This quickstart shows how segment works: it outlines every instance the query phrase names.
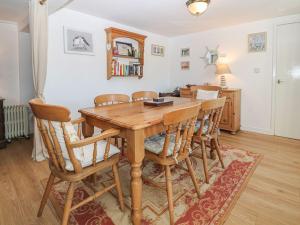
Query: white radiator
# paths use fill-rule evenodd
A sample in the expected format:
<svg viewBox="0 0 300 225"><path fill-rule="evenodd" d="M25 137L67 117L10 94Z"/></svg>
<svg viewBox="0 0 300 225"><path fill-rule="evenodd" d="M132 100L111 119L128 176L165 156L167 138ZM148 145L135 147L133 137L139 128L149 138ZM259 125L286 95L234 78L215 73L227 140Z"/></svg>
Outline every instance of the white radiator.
<svg viewBox="0 0 300 225"><path fill-rule="evenodd" d="M4 111L5 131L5 138L10 142L12 138L16 138L24 136L24 137L28 138L29 136L29 115L28 110L29 110L28 106L22 105L13 105L9 106L4 106Z"/></svg>

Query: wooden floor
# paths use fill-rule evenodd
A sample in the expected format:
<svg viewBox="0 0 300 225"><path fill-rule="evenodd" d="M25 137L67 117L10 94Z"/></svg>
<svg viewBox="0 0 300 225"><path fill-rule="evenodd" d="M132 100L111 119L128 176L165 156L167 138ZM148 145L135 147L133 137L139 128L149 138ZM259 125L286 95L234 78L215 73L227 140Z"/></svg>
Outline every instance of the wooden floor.
<svg viewBox="0 0 300 225"><path fill-rule="evenodd" d="M276 137L242 132L236 135L222 134L222 143L226 143L247 150L264 154L263 159L257 168L248 185L235 206L225 225L300 225L300 141ZM0 225L59 225L59 221L56 216L52 208L47 205L42 218L35 218L37 213L43 190L42 190L40 181L49 175L48 166L46 162L38 163L32 161L31 156L32 142L27 140L21 140L9 145L7 149L0 151Z"/></svg>

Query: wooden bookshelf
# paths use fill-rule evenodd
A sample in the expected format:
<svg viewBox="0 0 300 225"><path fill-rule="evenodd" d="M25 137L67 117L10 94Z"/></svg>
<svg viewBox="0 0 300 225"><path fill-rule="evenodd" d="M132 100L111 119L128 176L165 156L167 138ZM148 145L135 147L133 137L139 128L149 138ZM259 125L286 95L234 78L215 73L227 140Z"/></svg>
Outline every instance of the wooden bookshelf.
<svg viewBox="0 0 300 225"><path fill-rule="evenodd" d="M107 53L107 78L108 80L112 78L113 77L138 77L140 80L143 76L144 56L144 43L146 36L120 29L111 27L106 29L105 28L107 39L106 45ZM139 57L130 56L122 55L114 55L113 53L114 43L117 38L123 38L132 39L132 40L137 42L138 43L138 47ZM140 75L133 74L125 75L120 75L112 74L113 66L112 68L113 60L117 60L120 59L128 59L128 64L131 60L135 60L135 62L141 65L140 74Z"/></svg>

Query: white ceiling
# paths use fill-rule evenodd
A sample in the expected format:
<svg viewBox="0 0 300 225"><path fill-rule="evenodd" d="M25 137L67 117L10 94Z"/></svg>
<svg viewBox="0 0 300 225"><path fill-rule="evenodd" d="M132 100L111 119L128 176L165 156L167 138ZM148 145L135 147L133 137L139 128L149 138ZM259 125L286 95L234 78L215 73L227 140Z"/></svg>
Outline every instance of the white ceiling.
<svg viewBox="0 0 300 225"><path fill-rule="evenodd" d="M26 21L28 17L28 4L29 0L0 0L0 20L5 21L9 21L14 22L20 25L23 25ZM49 2L48 6L49 10L50 13L54 11L65 4L71 0L48 0Z"/></svg>
<svg viewBox="0 0 300 225"><path fill-rule="evenodd" d="M173 36L227 26L264 19L300 13L300 0L212 0L207 12L200 16L193 16L187 10L185 4L186 0L74 0L66 7L68 8L88 14L107 19L124 24L152 32L168 36ZM14 21L21 24L28 15L28 0L0 0L0 20ZM48 0L50 12L63 5L70 0Z"/></svg>
<svg viewBox="0 0 300 225"><path fill-rule="evenodd" d="M20 22L21 22L27 17L28 13L28 0L0 0L0 20L10 21L19 23Z"/></svg>
<svg viewBox="0 0 300 225"><path fill-rule="evenodd" d="M226 26L274 17L300 13L300 0L212 0L207 12L200 16L194 16L189 13L185 5L186 0L74 0L71 4L67 6L68 8L88 14L103 18L152 32L168 36L173 36L206 30L214 28Z"/></svg>

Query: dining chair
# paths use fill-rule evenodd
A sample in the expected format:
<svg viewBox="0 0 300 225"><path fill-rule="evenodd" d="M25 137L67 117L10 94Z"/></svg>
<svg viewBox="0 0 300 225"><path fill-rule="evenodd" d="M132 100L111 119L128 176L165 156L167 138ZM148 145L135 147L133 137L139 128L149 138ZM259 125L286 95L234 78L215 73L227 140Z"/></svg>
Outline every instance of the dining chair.
<svg viewBox="0 0 300 225"><path fill-rule="evenodd" d="M204 100L215 99L219 97L221 97L222 93L222 87L218 86L206 85L198 85L194 86L191 86L192 97L195 98Z"/></svg>
<svg viewBox="0 0 300 225"><path fill-rule="evenodd" d="M192 140L193 146L195 143L199 145L193 150L191 155L197 158L201 158L203 161L203 165L205 177L205 182L209 184L209 178L207 158L207 147L206 143L210 143L210 152L216 151L221 164L222 168L225 168L220 149L218 138L219 134L218 130L220 121L222 114L223 109L226 99L226 97L216 99L204 101L201 106L201 107L195 127L194 134Z"/></svg>
<svg viewBox="0 0 300 225"><path fill-rule="evenodd" d="M61 225L67 225L70 212L91 201L109 191L113 188L116 188L121 210L124 210L123 196L119 177L117 164L120 157L120 150L116 147L110 144L110 138L119 134L119 130L113 129L109 129L98 135L80 140L80 131L76 131L73 125L77 125L80 129L79 123L85 122L83 118L71 121L70 112L67 108L61 106L45 104L41 99L32 99L29 103L36 120L41 136L47 150L50 171L51 171L44 194L43 195L38 213L38 217L42 216L43 210L53 186L63 181L68 182L68 189L66 195L64 210ZM73 197L76 184L99 171L112 167L114 179L114 183L100 191L96 191L93 195L76 204L72 204ZM54 180L58 177L58 181Z"/></svg>
<svg viewBox="0 0 300 225"><path fill-rule="evenodd" d="M110 105L112 104L127 103L130 101L130 97L128 95L122 94L105 94L101 95L98 95L98 96L94 98L94 103L96 107L99 106Z"/></svg>
<svg viewBox="0 0 300 225"><path fill-rule="evenodd" d="M185 161L188 169L189 174L195 187L198 197L200 197L200 191L199 186L196 179L195 173L193 168L189 157L191 150L191 140L194 132L196 119L199 113L200 105L195 106L186 108L167 113L163 117L163 124L165 128L165 134L156 135L145 139L144 145L145 147L145 158L154 162L158 164L164 168L166 180L166 186L168 201L169 212L170 220L170 224L174 224L174 212L173 199L172 180L170 167L177 165L180 161Z"/></svg>
<svg viewBox="0 0 300 225"><path fill-rule="evenodd" d="M105 94L101 95L98 95L98 96L94 98L94 103L96 107L101 106L117 104L123 103L127 103L130 101L130 97L128 95L122 94ZM122 154L124 154L125 146L125 139L123 138L121 138L121 146ZM117 137L115 138L115 142L118 146L118 139L121 137Z"/></svg>
<svg viewBox="0 0 300 225"><path fill-rule="evenodd" d="M132 93L132 101L136 101L151 100L155 98L158 98L158 94L156 92L152 91L138 91L140 92L136 92Z"/></svg>

